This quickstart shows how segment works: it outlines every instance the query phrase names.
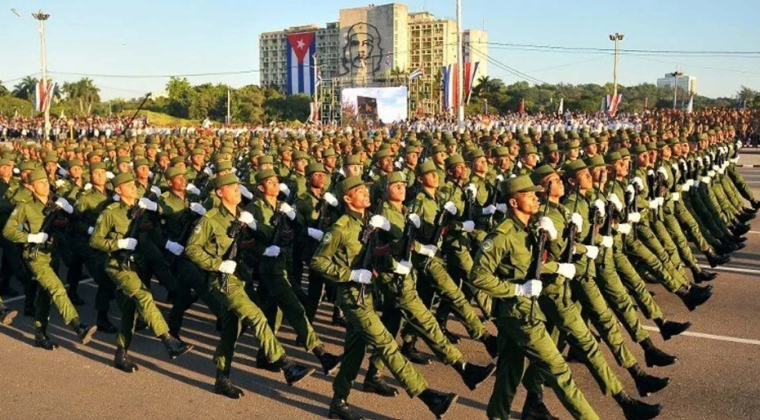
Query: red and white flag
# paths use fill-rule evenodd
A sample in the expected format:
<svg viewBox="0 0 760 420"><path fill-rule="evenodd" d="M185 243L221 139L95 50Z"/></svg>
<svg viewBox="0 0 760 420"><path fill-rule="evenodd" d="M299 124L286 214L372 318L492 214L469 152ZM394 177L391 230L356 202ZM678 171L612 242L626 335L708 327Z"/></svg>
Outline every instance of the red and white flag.
<svg viewBox="0 0 760 420"><path fill-rule="evenodd" d="M39 81L35 86L34 99L34 104L36 112L44 112L50 108L50 106L54 90L55 90L55 85L52 81L48 81L46 86L43 81Z"/></svg>
<svg viewBox="0 0 760 420"><path fill-rule="evenodd" d="M615 116L619 105L622 100L622 94L618 93L620 94L614 95L606 95L606 111L609 116Z"/></svg>

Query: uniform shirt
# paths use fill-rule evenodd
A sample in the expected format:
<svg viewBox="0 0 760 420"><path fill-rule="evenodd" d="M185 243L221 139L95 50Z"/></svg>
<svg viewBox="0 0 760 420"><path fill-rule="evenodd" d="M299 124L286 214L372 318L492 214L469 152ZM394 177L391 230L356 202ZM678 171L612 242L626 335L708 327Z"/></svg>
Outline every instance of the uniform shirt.
<svg viewBox="0 0 760 420"><path fill-rule="evenodd" d="M90 238L90 246L94 249L109 253L108 265L115 268L121 264L123 255L127 251L119 249L118 240L123 239L128 237L132 223L131 214L133 207L122 201L110 203L97 219L93 233Z"/></svg>
<svg viewBox="0 0 760 420"><path fill-rule="evenodd" d="M190 223L190 216L192 212L189 210L190 202L186 193L184 200L175 194L172 190L162 193L158 200L158 213L160 216L160 221L162 233L168 238L173 241L178 241L183 232L186 228L186 225Z"/></svg>
<svg viewBox="0 0 760 420"><path fill-rule="evenodd" d="M28 235L39 232L46 217L45 211L47 203L43 203L38 197L30 193L30 199L26 201L19 203L11 213L3 229L3 234L6 239L15 243L27 243ZM50 242L48 242L39 248L42 253L49 254L53 249Z"/></svg>
<svg viewBox="0 0 760 420"><path fill-rule="evenodd" d="M88 231L90 227L94 228L99 216L112 201L112 195L108 190L100 191L94 187L80 194L73 206L77 221L74 227L75 233L85 236L89 236Z"/></svg>

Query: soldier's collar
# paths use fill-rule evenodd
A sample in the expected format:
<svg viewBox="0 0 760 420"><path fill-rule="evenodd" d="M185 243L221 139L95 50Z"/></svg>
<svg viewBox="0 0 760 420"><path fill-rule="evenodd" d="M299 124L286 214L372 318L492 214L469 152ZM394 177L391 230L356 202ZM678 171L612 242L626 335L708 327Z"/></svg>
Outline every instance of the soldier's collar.
<svg viewBox="0 0 760 420"><path fill-rule="evenodd" d="M352 218L361 222L363 222L363 216L358 212L347 208L346 211L346 215L347 215Z"/></svg>

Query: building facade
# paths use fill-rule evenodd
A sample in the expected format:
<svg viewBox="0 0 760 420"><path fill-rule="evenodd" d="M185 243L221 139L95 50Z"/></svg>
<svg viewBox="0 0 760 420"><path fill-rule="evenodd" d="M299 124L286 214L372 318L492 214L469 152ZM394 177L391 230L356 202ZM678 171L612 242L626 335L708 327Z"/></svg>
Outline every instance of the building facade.
<svg viewBox="0 0 760 420"><path fill-rule="evenodd" d="M680 75L677 80L678 88L687 93L687 95L696 94L698 91L697 78L693 76L685 75ZM675 84L675 77L671 74L665 74L664 78L657 78L657 87L660 88L667 87L672 88Z"/></svg>

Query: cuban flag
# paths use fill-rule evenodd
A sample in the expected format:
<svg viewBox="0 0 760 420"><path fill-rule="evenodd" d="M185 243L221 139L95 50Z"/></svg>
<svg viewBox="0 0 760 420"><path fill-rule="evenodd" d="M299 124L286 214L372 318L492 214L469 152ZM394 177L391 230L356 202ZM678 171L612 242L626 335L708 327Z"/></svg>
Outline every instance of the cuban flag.
<svg viewBox="0 0 760 420"><path fill-rule="evenodd" d="M608 116L615 116L619 105L622 100L622 94L615 95L605 95L606 109Z"/></svg>
<svg viewBox="0 0 760 420"><path fill-rule="evenodd" d="M50 108L51 101L56 84L48 80L47 85L44 81L39 81L35 86L34 99L34 103L35 111L40 112L44 112Z"/></svg>
<svg viewBox="0 0 760 420"><path fill-rule="evenodd" d="M458 106L458 93L460 88L458 78L459 68L458 64L450 64L442 68L442 75L444 106L444 110L449 111L456 109ZM479 62L466 62L465 65L465 71L463 77L464 88L463 93L465 104L469 103L471 93L475 80Z"/></svg>
<svg viewBox="0 0 760 420"><path fill-rule="evenodd" d="M316 52L315 37L315 32L298 33L288 34L286 42L287 60L287 94L291 95L301 93L309 95L313 94L315 90L315 82L313 63L313 56Z"/></svg>
<svg viewBox="0 0 760 420"><path fill-rule="evenodd" d="M469 104L472 91L476 80L476 76L479 64L479 62L466 62L465 65L464 81L465 85L464 95L465 99L465 104Z"/></svg>

